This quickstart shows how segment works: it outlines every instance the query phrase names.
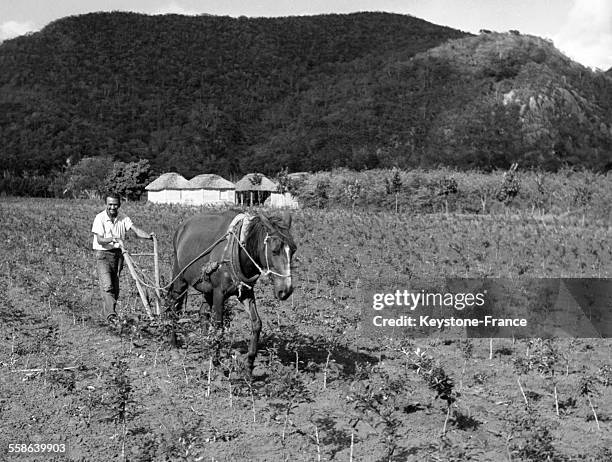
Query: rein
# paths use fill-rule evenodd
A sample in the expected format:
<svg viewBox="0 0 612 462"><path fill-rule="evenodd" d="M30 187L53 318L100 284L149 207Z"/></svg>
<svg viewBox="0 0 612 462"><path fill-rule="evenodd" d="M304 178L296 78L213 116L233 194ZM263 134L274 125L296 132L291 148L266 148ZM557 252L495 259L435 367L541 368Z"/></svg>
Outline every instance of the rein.
<svg viewBox="0 0 612 462"><path fill-rule="evenodd" d="M139 278L139 282L146 287L158 290L165 290L169 288L175 281L179 279L187 269L199 259L205 256L213 250L217 245L225 240L230 233L230 231L222 236L210 246L198 255L187 264L183 268L169 283L159 287L154 285L149 284ZM128 253L124 248L121 253Z"/></svg>
<svg viewBox="0 0 612 462"><path fill-rule="evenodd" d="M152 289L165 291L172 286L174 282L180 278L186 270L198 260L211 252L217 245L221 243L229 237L233 238L254 265L259 273L250 278L241 277L241 271L236 271L234 267L233 255L229 255L228 261L234 277L238 280L239 287L245 286L253 288L246 283L253 283L262 275L272 275L283 278L287 278L291 277L290 268L288 274L281 274L270 269L268 254L268 241L271 236L267 232L264 241L264 251L266 263L266 269L263 269L250 254L233 229L230 229L210 246L199 254L183 267L182 269L169 283L159 287L155 285L145 282L142 278L137 278L142 285ZM262 222L268 228L273 228L270 222L261 215L259 215ZM225 253L229 247L231 254L231 246L227 245ZM127 252L124 248L123 253ZM188 290L186 289L181 296ZM289 263L289 254L287 257ZM238 260L237 264L240 265Z"/></svg>
<svg viewBox="0 0 612 462"><path fill-rule="evenodd" d="M266 259L266 269L261 268L247 250L236 234L232 231L229 231L228 234L232 235L236 241L240 246L244 252L254 265L260 274L256 276L258 277L262 275L266 276L271 274L280 277L284 278L291 277L291 274L283 275L272 270L270 268L267 251L268 245L269 234L267 233L264 239L264 252Z"/></svg>

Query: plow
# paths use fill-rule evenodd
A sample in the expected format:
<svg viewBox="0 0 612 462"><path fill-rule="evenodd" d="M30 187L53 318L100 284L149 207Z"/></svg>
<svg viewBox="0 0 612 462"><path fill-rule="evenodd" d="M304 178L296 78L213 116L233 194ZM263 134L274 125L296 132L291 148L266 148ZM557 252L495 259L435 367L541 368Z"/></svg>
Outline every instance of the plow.
<svg viewBox="0 0 612 462"><path fill-rule="evenodd" d="M156 236L153 236L153 252L145 253L136 253L132 254L123 247L122 252L124 260L135 283L138 293L149 319L152 320L161 315L161 307L163 303L163 288L160 281L159 256L158 242ZM153 257L154 273L154 280L152 280L141 270L135 262L134 257ZM151 289L154 294L154 310L153 312L148 294L147 288Z"/></svg>
<svg viewBox="0 0 612 462"><path fill-rule="evenodd" d="M184 272L200 259L210 254L216 246L225 241L225 252L232 247L230 243L235 242L244 250L241 236L237 235L232 224L223 235L218 238L208 247L199 253L184 266L178 274L174 276L170 282L162 286L159 265L159 247L156 235L152 236L153 246L152 252L131 253L125 247L121 247L125 263L134 282L144 309L150 321L158 320L162 312L166 292L178 278L182 277ZM144 271L136 261L134 257L153 257L153 279ZM275 273L268 268L264 270L256 264L259 274ZM245 214L241 214L234 219L240 222L245 218ZM189 285L180 296L188 293ZM209 261L207 267L211 265Z"/></svg>

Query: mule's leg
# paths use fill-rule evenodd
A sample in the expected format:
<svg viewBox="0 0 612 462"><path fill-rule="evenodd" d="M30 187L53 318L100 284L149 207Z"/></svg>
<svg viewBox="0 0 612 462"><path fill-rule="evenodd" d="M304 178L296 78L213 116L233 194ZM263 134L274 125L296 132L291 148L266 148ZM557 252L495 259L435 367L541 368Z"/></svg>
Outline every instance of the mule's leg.
<svg viewBox="0 0 612 462"><path fill-rule="evenodd" d="M212 296L212 310L214 314L214 323L215 327L219 330L223 328L223 321L224 309L225 295L221 288L214 288Z"/></svg>
<svg viewBox="0 0 612 462"><path fill-rule="evenodd" d="M174 347L178 347L178 342L174 323L178 318L187 294L188 284L186 280L181 276L173 282L166 296L164 306L164 317L169 321L169 325L166 325L165 329L167 334L168 342ZM178 267L178 262L175 260L173 267L173 278L181 271Z"/></svg>
<svg viewBox="0 0 612 462"><path fill-rule="evenodd" d="M166 296L165 305L166 311L171 310L171 314L177 315L181 310L186 297L188 286L187 280L181 275L171 285ZM175 257L173 264L173 279L178 275L181 269Z"/></svg>
<svg viewBox="0 0 612 462"><path fill-rule="evenodd" d="M210 320L211 312L213 304L213 297L212 293L203 293L203 297L202 302L200 308L200 323L202 328L206 331L210 328Z"/></svg>
<svg viewBox="0 0 612 462"><path fill-rule="evenodd" d="M262 325L261 319L258 313L254 296L250 295L245 297L240 300L244 307L248 310L251 322L252 331L250 343L247 356L247 362L251 375L254 368L254 362L257 356L258 346Z"/></svg>
<svg viewBox="0 0 612 462"><path fill-rule="evenodd" d="M211 350L213 362L216 365L220 363L220 354L223 335L222 328L223 330L223 313L225 298L224 291L220 288L214 288L211 294L207 294L207 300L209 299L212 301L211 306L213 314L213 324L216 330L209 336L211 341Z"/></svg>

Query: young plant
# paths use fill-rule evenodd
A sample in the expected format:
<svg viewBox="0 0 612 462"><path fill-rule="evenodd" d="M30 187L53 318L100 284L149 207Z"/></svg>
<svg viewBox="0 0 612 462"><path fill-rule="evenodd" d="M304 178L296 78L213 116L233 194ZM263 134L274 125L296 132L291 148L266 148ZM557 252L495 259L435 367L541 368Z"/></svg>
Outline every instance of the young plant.
<svg viewBox="0 0 612 462"><path fill-rule="evenodd" d="M514 163L507 172L504 173L502 183L497 191L496 196L497 200L505 204L509 204L518 194L520 190L521 186L520 178L518 176L517 171L518 163Z"/></svg>
<svg viewBox="0 0 612 462"><path fill-rule="evenodd" d="M559 453L552 443L554 439L551 433L551 423L543 420L536 415L530 413L520 416L516 416L511 434L512 438L516 441L509 450L509 460L550 461L564 461L569 459Z"/></svg>
<svg viewBox="0 0 612 462"><path fill-rule="evenodd" d="M345 186L344 191L345 196L350 200L352 213L354 213L357 200L359 199L363 188L361 184L357 178L352 182Z"/></svg>
<svg viewBox="0 0 612 462"><path fill-rule="evenodd" d="M449 211L448 204L448 199L450 195L455 195L458 191L458 186L457 182L455 178L451 176L452 177L444 177L440 182L440 190L439 194L444 196L445 208L445 212L447 215Z"/></svg>
<svg viewBox="0 0 612 462"><path fill-rule="evenodd" d="M395 213L397 214L399 211L399 204L398 206L399 195L402 189L402 182L400 173L399 169L395 168L392 170L392 174L391 178L385 178L385 187L387 195L394 194L395 198Z"/></svg>
<svg viewBox="0 0 612 462"><path fill-rule="evenodd" d="M133 399L133 387L127 374L128 366L126 360L120 359L120 360L111 362L111 366L107 371L109 375L106 379L108 394L104 402L108 406L109 410L106 420L114 421L116 423L123 422L129 417L133 415L132 405L136 402Z"/></svg>
<svg viewBox="0 0 612 462"><path fill-rule="evenodd" d="M362 420L378 432L385 446L386 451L384 460L392 460L398 448L398 439L402 434L401 430L402 422L400 418L403 407L401 401L408 394L405 388L406 381L404 376L393 378L385 371L380 371L380 378L382 383L375 384L377 380L369 380L365 384L363 380L355 383L352 393L346 399L353 405L356 415L351 421L353 429ZM366 371L362 369L360 375Z"/></svg>
<svg viewBox="0 0 612 462"><path fill-rule="evenodd" d="M270 407L276 410L279 414L283 414L283 427L281 439L284 445L287 427L290 422L290 416L301 402L312 402L313 400L310 392L302 378L302 374L293 367L285 366L279 361L275 361L270 375L267 380L266 384L263 388L263 394L271 398Z"/></svg>
<svg viewBox="0 0 612 462"><path fill-rule="evenodd" d="M447 402L447 413L443 429L442 434L446 434L446 429L451 413L451 408L457 399L459 395L454 389L453 379L449 377L441 365L437 364L432 357L421 351L419 347L414 352L413 362L417 372L425 381L430 389L436 393L436 398L440 398Z"/></svg>
<svg viewBox="0 0 612 462"><path fill-rule="evenodd" d="M598 417L592 402L591 397L592 395L596 395L598 393L595 387L596 378L590 376L586 376L581 378L578 387L578 393L581 397L585 397L588 401L589 405L594 417L598 430L601 430Z"/></svg>
<svg viewBox="0 0 612 462"><path fill-rule="evenodd" d="M521 375L531 370L536 371L551 381L553 386L553 393L555 401L555 408L557 416L559 416L559 401L557 389L557 377L555 374L555 367L562 355L551 340L535 339L529 341L527 353L525 358L518 358L514 360L514 366ZM526 404L528 404L526 396L519 381L519 386L523 394Z"/></svg>

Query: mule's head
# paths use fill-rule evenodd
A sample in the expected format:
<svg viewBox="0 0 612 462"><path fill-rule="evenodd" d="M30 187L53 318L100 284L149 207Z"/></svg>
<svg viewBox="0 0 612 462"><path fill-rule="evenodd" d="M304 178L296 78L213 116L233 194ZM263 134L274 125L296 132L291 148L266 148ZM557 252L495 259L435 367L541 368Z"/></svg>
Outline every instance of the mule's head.
<svg viewBox="0 0 612 462"><path fill-rule="evenodd" d="M287 212L280 218L263 219L268 231L264 239L263 246L263 259L262 263L273 281L275 296L280 300L284 300L288 298L293 291L291 268L292 259L297 247L290 233L291 221L291 215Z"/></svg>

